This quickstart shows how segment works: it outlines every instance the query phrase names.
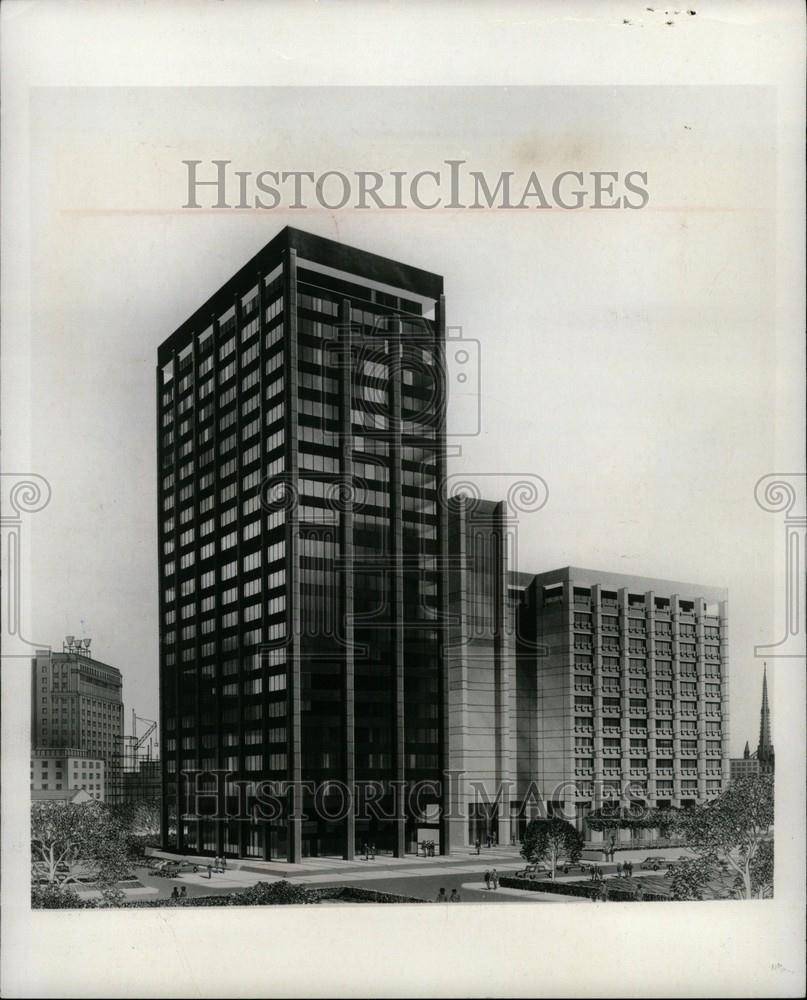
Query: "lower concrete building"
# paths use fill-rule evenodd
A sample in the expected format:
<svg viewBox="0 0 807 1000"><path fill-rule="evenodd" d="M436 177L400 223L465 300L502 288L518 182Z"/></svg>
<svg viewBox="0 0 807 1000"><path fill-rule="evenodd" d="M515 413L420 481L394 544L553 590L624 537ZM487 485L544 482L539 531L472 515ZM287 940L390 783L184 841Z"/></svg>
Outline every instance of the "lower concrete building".
<svg viewBox="0 0 807 1000"><path fill-rule="evenodd" d="M603 836L586 822L613 808L677 809L713 799L729 782L728 604L725 589L570 567L537 574L508 571L509 534L504 504L467 500L456 505L450 522L452 637L448 656L452 802L451 847L473 844L477 838L514 843L531 817L558 813L574 821L590 842Z"/></svg>
<svg viewBox="0 0 807 1000"><path fill-rule="evenodd" d="M41 748L31 751L30 788L33 801L60 798L70 799L78 791L85 791L90 799L97 801L106 801L105 760L89 751L72 748Z"/></svg>
<svg viewBox="0 0 807 1000"><path fill-rule="evenodd" d="M527 756L519 769L519 798L528 800L537 788L525 786L528 779L535 782L547 809L573 818L579 828L587 833L586 818L608 805L678 808L707 801L719 794L729 781L728 605L725 589L570 567L536 575L522 591L519 610L518 699L518 739Z"/></svg>

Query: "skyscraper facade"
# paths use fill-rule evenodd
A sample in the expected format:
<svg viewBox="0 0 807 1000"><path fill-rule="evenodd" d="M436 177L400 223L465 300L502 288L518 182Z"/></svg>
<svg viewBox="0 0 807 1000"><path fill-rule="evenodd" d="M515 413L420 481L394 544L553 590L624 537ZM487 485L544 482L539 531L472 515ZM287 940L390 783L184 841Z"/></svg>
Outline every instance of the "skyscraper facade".
<svg viewBox="0 0 807 1000"><path fill-rule="evenodd" d="M445 465L444 286L440 276L286 227L159 347L157 374L159 492L160 666L164 846L180 850L295 861L315 853L351 857L364 842L400 857L425 833L448 851L444 818L437 818L448 739L442 629L448 599L446 574L439 572L447 547L446 509L437 496ZM266 781L292 788L280 811L261 808ZM191 784L212 807L204 813L186 808ZM416 796L403 790L419 782Z"/></svg>

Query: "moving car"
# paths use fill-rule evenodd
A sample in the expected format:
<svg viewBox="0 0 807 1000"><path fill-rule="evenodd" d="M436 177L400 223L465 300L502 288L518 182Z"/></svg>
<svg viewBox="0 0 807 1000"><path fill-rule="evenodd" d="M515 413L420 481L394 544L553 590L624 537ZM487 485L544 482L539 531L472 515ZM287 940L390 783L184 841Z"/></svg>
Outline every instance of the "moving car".
<svg viewBox="0 0 807 1000"><path fill-rule="evenodd" d="M577 861L575 862L567 862L566 864L559 866L559 870L566 874L574 872L586 873L589 872L590 864L584 861Z"/></svg>
<svg viewBox="0 0 807 1000"><path fill-rule="evenodd" d="M666 858L658 857L646 857L641 863L640 868L656 871L669 863Z"/></svg>

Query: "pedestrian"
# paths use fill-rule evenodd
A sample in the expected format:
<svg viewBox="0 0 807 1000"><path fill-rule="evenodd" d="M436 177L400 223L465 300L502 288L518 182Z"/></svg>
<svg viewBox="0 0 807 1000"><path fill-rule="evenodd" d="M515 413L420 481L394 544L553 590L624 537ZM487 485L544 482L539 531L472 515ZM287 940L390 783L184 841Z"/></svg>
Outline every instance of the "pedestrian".
<svg viewBox="0 0 807 1000"><path fill-rule="evenodd" d="M457 889L455 888L452 890L449 902L461 902L461 899Z"/></svg>
<svg viewBox="0 0 807 1000"><path fill-rule="evenodd" d="M445 902L449 900L447 900L446 891L442 886L439 890L436 900L438 902Z"/></svg>
<svg viewBox="0 0 807 1000"><path fill-rule="evenodd" d="M621 878L622 872L622 865L621 863L617 863L616 868L616 875Z"/></svg>
<svg viewBox="0 0 807 1000"><path fill-rule="evenodd" d="M600 897L601 901L606 902L608 901L608 891L607 887L603 881L600 888Z"/></svg>
<svg viewBox="0 0 807 1000"><path fill-rule="evenodd" d="M183 899L188 897L187 896L187 887L183 885L180 889L179 892L179 898Z"/></svg>
<svg viewBox="0 0 807 1000"><path fill-rule="evenodd" d="M635 895L636 901L640 901L640 902L644 900L644 888L640 881L637 884L636 893Z"/></svg>
<svg viewBox="0 0 807 1000"><path fill-rule="evenodd" d="M499 880L497 870L494 868L491 873L491 878L493 885L493 889L496 890L499 888Z"/></svg>
<svg viewBox="0 0 807 1000"><path fill-rule="evenodd" d="M627 861L624 866L627 872L627 876L632 878L633 866L632 862Z"/></svg>
<svg viewBox="0 0 807 1000"><path fill-rule="evenodd" d="M375 860L376 856L376 847L374 843L371 843L370 848L370 860Z"/></svg>
<svg viewBox="0 0 807 1000"><path fill-rule="evenodd" d="M476 854L480 856L481 850L481 842L479 838L477 836L475 843Z"/></svg>
<svg viewBox="0 0 807 1000"><path fill-rule="evenodd" d="M227 866L226 861L226 857L222 855L221 861L222 867L222 871L225 871Z"/></svg>
<svg viewBox="0 0 807 1000"><path fill-rule="evenodd" d="M369 844L365 841L362 846L362 851L364 855L364 860L369 860Z"/></svg>
<svg viewBox="0 0 807 1000"><path fill-rule="evenodd" d="M220 864L220 860L217 854L214 858L214 872L219 873L221 869Z"/></svg>
<svg viewBox="0 0 807 1000"><path fill-rule="evenodd" d="M491 887L491 874L489 870L486 870L484 874L484 880L488 891Z"/></svg>
<svg viewBox="0 0 807 1000"><path fill-rule="evenodd" d="M178 887L174 886L171 893L171 901L176 901L179 897L179 892Z"/></svg>
<svg viewBox="0 0 807 1000"><path fill-rule="evenodd" d="M212 868L211 864L208 863L207 868L207 875L208 879L212 879Z"/></svg>

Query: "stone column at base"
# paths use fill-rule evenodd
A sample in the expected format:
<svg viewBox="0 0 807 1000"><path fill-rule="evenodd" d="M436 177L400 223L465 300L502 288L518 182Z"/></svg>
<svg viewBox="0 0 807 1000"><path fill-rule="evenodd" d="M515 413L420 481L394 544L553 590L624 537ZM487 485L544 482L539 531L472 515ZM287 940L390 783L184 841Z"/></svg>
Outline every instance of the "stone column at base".
<svg viewBox="0 0 807 1000"><path fill-rule="evenodd" d="M343 859L351 861L355 859L355 816L352 810L350 814L345 818L343 832Z"/></svg>
<svg viewBox="0 0 807 1000"><path fill-rule="evenodd" d="M291 817L288 821L288 854L287 859L289 863L299 864L302 860L302 820L299 818Z"/></svg>
<svg viewBox="0 0 807 1000"><path fill-rule="evenodd" d="M405 818L402 816L392 820L393 830L393 856L397 858L401 858L405 857L406 849L406 827Z"/></svg>

